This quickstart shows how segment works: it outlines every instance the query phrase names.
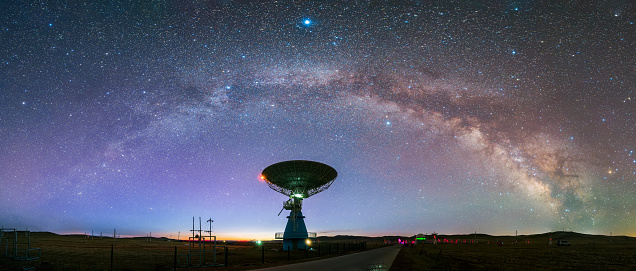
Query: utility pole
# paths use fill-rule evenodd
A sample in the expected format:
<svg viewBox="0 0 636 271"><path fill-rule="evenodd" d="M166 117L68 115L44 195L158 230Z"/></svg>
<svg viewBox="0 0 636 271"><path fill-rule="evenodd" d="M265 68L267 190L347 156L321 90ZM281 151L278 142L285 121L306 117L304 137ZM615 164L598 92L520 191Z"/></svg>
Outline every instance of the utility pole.
<svg viewBox="0 0 636 271"><path fill-rule="evenodd" d="M199 249L199 255L202 255L201 241L202 239L202 231L201 227L202 227L201 217L199 217ZM201 256L199 256L199 260L200 264L198 265L202 265L202 261ZM204 242L203 245L205 245Z"/></svg>
<svg viewBox="0 0 636 271"><path fill-rule="evenodd" d="M208 230L209 234L210 246L212 246L212 222L214 222L210 217L208 221L205 221L209 223L209 232Z"/></svg>
<svg viewBox="0 0 636 271"><path fill-rule="evenodd" d="M209 222L209 231L205 231L208 232L209 232L210 246L212 248L213 252L213 263L216 264L216 236L212 236L212 223L214 222L210 217L209 220L206 222ZM214 241L213 242L212 237L214 237Z"/></svg>

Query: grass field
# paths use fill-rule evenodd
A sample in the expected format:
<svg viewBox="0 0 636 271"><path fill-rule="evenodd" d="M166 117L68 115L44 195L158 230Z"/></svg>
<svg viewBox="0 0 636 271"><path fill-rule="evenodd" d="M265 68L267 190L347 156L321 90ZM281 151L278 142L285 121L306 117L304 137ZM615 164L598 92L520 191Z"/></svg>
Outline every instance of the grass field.
<svg viewBox="0 0 636 271"><path fill-rule="evenodd" d="M557 233L526 236L503 236L475 235L437 236L443 243L435 244L404 245L393 264L391 270L526 270L530 269L539 270L565 269L578 270L636 270L636 238L628 237L614 237L587 235L570 232L555 232ZM31 248L41 248L41 258L34 261L17 261L4 257L0 257L0 270L22 270L31 266L39 270L111 270L111 248L112 250L112 270L170 270L174 265L175 246L178 254L178 270L186 270L188 247L187 242L168 241L167 239L125 238L114 240L110 238L101 238L88 239L83 236L58 235L49 233L33 233L31 237ZM313 251L293 251L289 254L283 250L280 242L266 242L261 246L256 246L251 242L220 243L216 255L218 264L225 265L224 247L228 248L228 266L201 268L197 270L248 270L337 256L348 253L360 251L359 243L366 242L368 250L383 246L382 238L334 238L320 237L321 243L313 243ZM208 244L205 264L211 264L213 255ZM556 245L556 240L567 240L572 244L568 247L560 247ZM191 259L193 265L199 264L199 258L194 254ZM554 240L552 245L547 245L550 237ZM5 248L3 243L1 249L3 256ZM395 240L400 237L389 238ZM503 243L500 247L497 242Z"/></svg>
<svg viewBox="0 0 636 271"><path fill-rule="evenodd" d="M453 236L439 236L443 239L459 240L458 244L427 244L404 246L396 258L391 270L558 270L562 269L571 270L636 270L636 238L597 236L566 232L557 232L552 235L553 240L566 240L570 242L572 246L557 246L555 241L550 247L549 242L550 234L517 237L517 244L514 236L501 237L477 235L475 244L469 242L474 239L473 235ZM497 241L504 242L502 246L497 245ZM467 239L467 243L460 242Z"/></svg>
<svg viewBox="0 0 636 271"><path fill-rule="evenodd" d="M115 240L111 238L98 238L88 239L83 236L59 235L48 233L31 233L31 248L41 248L41 258L33 261L17 261L4 257L0 257L0 270L22 270L31 266L39 270L111 270L111 248L112 250L112 270L171 270L175 263L175 246L177 250L178 260L177 270L186 270L189 247L187 242L179 242L155 238L150 241L146 238L123 238ZM371 242L379 238L359 238L352 240L340 239L312 244L314 250L308 251L283 251L281 242L264 242L261 246L256 246L251 242L218 242L216 254L216 261L221 267L200 268L196 270L243 270L267 267L336 256L361 250L360 243L366 240L368 249L382 246L382 242ZM213 261L213 255L210 244L206 244L205 260L198 258L199 247L194 245L191 260L191 265L211 265ZM228 267L224 267L225 263L225 256L224 247L228 248ZM2 248L2 256L4 256L4 242ZM9 254L13 253L9 247ZM19 247L26 248L25 244ZM21 256L25 253L20 251Z"/></svg>

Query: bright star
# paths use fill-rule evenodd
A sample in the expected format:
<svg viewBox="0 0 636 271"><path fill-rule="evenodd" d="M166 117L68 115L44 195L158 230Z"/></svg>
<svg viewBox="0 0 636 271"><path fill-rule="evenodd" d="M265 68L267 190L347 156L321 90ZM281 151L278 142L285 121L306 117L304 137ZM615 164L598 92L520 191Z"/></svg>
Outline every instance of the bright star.
<svg viewBox="0 0 636 271"><path fill-rule="evenodd" d="M306 18L303 22L304 25L310 25L311 24L311 20L307 19Z"/></svg>

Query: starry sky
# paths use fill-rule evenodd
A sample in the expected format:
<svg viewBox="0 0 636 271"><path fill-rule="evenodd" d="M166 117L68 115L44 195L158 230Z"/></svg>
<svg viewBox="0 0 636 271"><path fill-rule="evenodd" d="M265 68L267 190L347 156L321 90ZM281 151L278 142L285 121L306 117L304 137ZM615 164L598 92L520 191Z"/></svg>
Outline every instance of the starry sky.
<svg viewBox="0 0 636 271"><path fill-rule="evenodd" d="M531 234L558 230L636 236L636 53L636 3L628 0L573 1L246 1L204 1L2 1L0 24L0 222L4 227L63 233L103 232L107 236L115 229L123 236L184 236L192 226L192 217L214 220L213 230L220 239L271 239L285 228L285 215L276 216L287 197L270 189L258 176L268 164L297 159L318 161L334 167L340 175L328 190L304 200L303 211L308 230L323 235L409 235L434 232L444 233Z"/></svg>

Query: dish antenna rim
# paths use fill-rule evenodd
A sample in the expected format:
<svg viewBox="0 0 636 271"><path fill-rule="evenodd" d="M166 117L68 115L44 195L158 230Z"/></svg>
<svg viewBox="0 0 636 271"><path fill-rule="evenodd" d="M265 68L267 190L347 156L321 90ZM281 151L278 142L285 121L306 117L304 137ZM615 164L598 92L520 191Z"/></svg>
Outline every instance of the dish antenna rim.
<svg viewBox="0 0 636 271"><path fill-rule="evenodd" d="M306 160L290 160L273 164L265 168L262 172L261 177L268 185L272 189L291 198L298 198L302 199L307 198L328 189L338 176L337 171L332 167L323 163Z"/></svg>

